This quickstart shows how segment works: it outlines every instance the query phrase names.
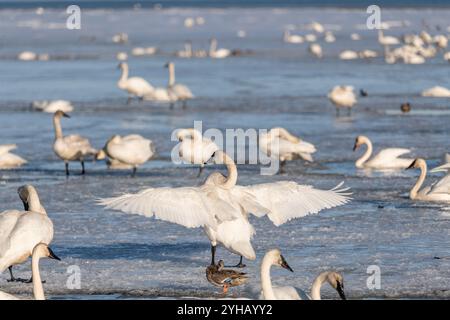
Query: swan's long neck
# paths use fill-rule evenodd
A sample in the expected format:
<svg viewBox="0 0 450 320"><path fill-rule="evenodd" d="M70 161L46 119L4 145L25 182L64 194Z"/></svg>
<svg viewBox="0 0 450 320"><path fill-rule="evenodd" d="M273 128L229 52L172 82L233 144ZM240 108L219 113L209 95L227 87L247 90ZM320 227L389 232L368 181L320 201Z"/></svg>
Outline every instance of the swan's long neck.
<svg viewBox="0 0 450 320"><path fill-rule="evenodd" d="M312 300L321 300L321 296L320 291L323 283L327 281L327 278L328 272L324 272L320 274L319 274L314 281L311 290L311 296Z"/></svg>
<svg viewBox="0 0 450 320"><path fill-rule="evenodd" d="M236 185L238 175L237 170L236 164L234 162L226 153L223 153L223 159L228 171L228 176L224 184L223 183L223 188L230 189Z"/></svg>
<svg viewBox="0 0 450 320"><path fill-rule="evenodd" d="M58 139L63 137L62 126L61 128L60 117L58 116L54 116L53 121L55 133L55 138Z"/></svg>
<svg viewBox="0 0 450 320"><path fill-rule="evenodd" d="M283 139L289 141L293 143L298 143L299 141L299 139L298 138L294 136L285 129L283 128L275 128L270 131L274 133L273 135Z"/></svg>
<svg viewBox="0 0 450 320"><path fill-rule="evenodd" d="M129 74L129 70L128 66L129 65L123 64L121 70L122 68L122 72L121 77L119 81L119 82L123 82L127 81Z"/></svg>
<svg viewBox="0 0 450 320"><path fill-rule="evenodd" d="M417 196L417 194L422 185L425 180L427 172L427 168L426 163L421 163L420 166L421 172L419 177L416 183L410 192L410 197L411 199L415 199Z"/></svg>
<svg viewBox="0 0 450 320"><path fill-rule="evenodd" d="M34 296L36 300L45 300L45 297L43 288L40 274L39 269L39 262L40 258L37 252L34 252L32 258L32 272L33 290Z"/></svg>
<svg viewBox="0 0 450 320"><path fill-rule="evenodd" d="M39 197L36 191L37 190L31 189L33 190L29 190L28 199L27 197L28 207L29 205L28 209L29 211L38 212L43 214L47 214L46 213L45 209L41 205Z"/></svg>
<svg viewBox="0 0 450 320"><path fill-rule="evenodd" d="M365 153L355 162L356 167L359 168L363 168L364 164L370 157L372 153L373 149L371 141L368 139L364 139L363 143L367 145L367 149Z"/></svg>
<svg viewBox="0 0 450 320"><path fill-rule="evenodd" d="M173 86L175 83L175 68L173 63L170 63L168 67L169 71L169 86Z"/></svg>
<svg viewBox="0 0 450 320"><path fill-rule="evenodd" d="M271 282L270 271L272 264L271 257L269 256L265 256L262 262L261 267L261 284L264 297L264 299L269 300L275 300L277 299L273 290L272 284Z"/></svg>

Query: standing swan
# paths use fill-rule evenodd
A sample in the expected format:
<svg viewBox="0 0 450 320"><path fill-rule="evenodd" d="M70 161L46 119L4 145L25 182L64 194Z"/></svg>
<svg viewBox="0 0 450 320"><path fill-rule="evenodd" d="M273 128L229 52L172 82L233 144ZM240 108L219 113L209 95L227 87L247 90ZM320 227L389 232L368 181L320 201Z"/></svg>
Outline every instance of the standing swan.
<svg viewBox="0 0 450 320"><path fill-rule="evenodd" d="M0 215L0 273L9 268L11 278L10 281L24 281L21 279L15 279L12 273L12 266L25 262L32 253L33 248L39 243L43 243L50 244L53 238L53 224L40 202L38 194L35 188L29 184L18 188L18 193L24 205L25 211L11 210L4 211Z"/></svg>
<svg viewBox="0 0 450 320"><path fill-rule="evenodd" d="M140 77L134 77L128 78L129 74L129 68L127 62L121 62L118 66L122 71L121 76L117 84L118 88L127 91L129 96L127 102L128 105L131 101L132 97L136 97L143 100L143 97L149 95L151 96L154 90L153 86L149 84L146 80Z"/></svg>
<svg viewBox="0 0 450 320"><path fill-rule="evenodd" d="M70 118L70 116L62 111L58 110L53 117L53 121L55 133L55 140L53 145L53 149L56 155L65 162L65 170L67 177L69 174L69 161L80 161L82 168L81 174L85 174L84 160L86 156L94 155L97 154L97 150L92 147L88 139L83 137L79 135L73 135L63 136L61 124L61 117L65 117Z"/></svg>
<svg viewBox="0 0 450 320"><path fill-rule="evenodd" d="M211 173L201 187L161 188L151 188L143 190L136 194L127 194L113 198L99 200L100 204L108 208L122 211L126 213L143 215L179 224L189 228L203 227L211 243L211 265L215 264L216 245L220 243L231 252L241 256L241 260L237 266L242 267L242 256L254 261L256 255L251 243L251 239L255 232L253 227L248 220L248 212L258 217L266 216L277 226L295 218L298 218L347 203L350 199L347 189L339 189L341 184L331 190L321 190L289 181L243 186L236 185L238 174L236 164L227 154L217 150L211 159L217 164L224 164L228 171L228 177L218 172Z"/></svg>
<svg viewBox="0 0 450 320"><path fill-rule="evenodd" d="M339 108L347 108L350 115L352 108L357 101L353 86L336 86L329 92L328 97L333 104L335 105L337 114L339 115Z"/></svg>
<svg viewBox="0 0 450 320"><path fill-rule="evenodd" d="M304 141L288 132L286 129L277 126L266 133L262 133L259 137L259 146L261 151L269 157L274 157L281 161L281 169L286 161L290 161L299 157L309 162L313 162L312 154L316 152L316 147L312 144Z"/></svg>
<svg viewBox="0 0 450 320"><path fill-rule="evenodd" d="M48 246L47 244L43 243L38 243L34 248L32 252L32 273L33 293L35 300L45 300L45 296L39 269L39 262L41 258L47 258L54 259L60 261L60 258L56 256L53 252ZM4 293L0 291L0 300L19 300L17 297Z"/></svg>
<svg viewBox="0 0 450 320"><path fill-rule="evenodd" d="M407 169L415 168L419 168L421 171L420 175L416 183L410 192L410 199L415 200L427 201L440 202L450 202L450 173L449 173L437 182L420 190L422 185L425 180L427 172L427 165L425 160L419 158L415 159ZM450 165L447 164L436 168L431 171L433 172L448 170L450 167Z"/></svg>
<svg viewBox="0 0 450 320"><path fill-rule="evenodd" d="M119 135L112 136L106 143L103 149L98 152L96 156L97 160L105 159L107 155L112 161L113 167L131 167L133 170L133 177L135 174L138 166L149 160L155 153L154 146L152 141L136 134L133 134L122 137Z"/></svg>
<svg viewBox="0 0 450 320"><path fill-rule="evenodd" d="M200 165L198 176L200 176L203 170L205 163L210 159L212 154L220 148L217 145L209 139L201 136L203 135L197 130L193 128L186 129L180 129L177 133L177 137L180 142L178 146L178 152L181 159L188 163L193 164Z"/></svg>
<svg viewBox="0 0 450 320"><path fill-rule="evenodd" d="M173 96L177 98L174 100L180 100L183 104L183 109L184 107L185 109L187 100L194 98L194 96L188 87L182 84L175 83L175 66L173 62L169 62L164 66L168 68L169 72L169 79L168 86L167 90L169 94L169 96Z"/></svg>
<svg viewBox="0 0 450 320"><path fill-rule="evenodd" d="M8 144L6 145L0 145L0 169L10 169L18 167L26 163L27 163L27 161L21 157L12 153L8 152L17 148L16 144Z"/></svg>
<svg viewBox="0 0 450 320"><path fill-rule="evenodd" d="M320 290L323 283L328 282L338 293L342 300L346 299L344 291L343 277L339 273L331 271L332 272L323 272L314 280L311 291L311 297L303 291L291 286L284 286L282 287L272 286L270 272L271 266L274 265L279 266L293 272L293 271L284 258L278 249L274 249L267 252L264 257L261 264L261 282L262 292L259 298L263 300L321 300Z"/></svg>
<svg viewBox="0 0 450 320"><path fill-rule="evenodd" d="M372 144L368 137L360 135L356 138L353 150L354 151L364 144L367 145L367 150L355 163L356 168L383 169L406 169L411 163L414 159L399 158L400 156L411 152L409 149L399 148L389 148L381 150L381 151L369 160L372 154L373 149Z"/></svg>

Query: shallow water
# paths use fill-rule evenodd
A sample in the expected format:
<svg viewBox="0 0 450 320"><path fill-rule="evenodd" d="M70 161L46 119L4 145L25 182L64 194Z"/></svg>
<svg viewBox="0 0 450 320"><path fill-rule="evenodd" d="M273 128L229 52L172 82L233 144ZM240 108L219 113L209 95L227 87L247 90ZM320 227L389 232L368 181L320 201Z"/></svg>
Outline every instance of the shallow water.
<svg viewBox="0 0 450 320"><path fill-rule="evenodd" d="M322 188L332 188L342 180L352 188L354 200L351 204L290 222L278 228L265 219L251 219L257 231L254 242L258 260L247 262L250 284L234 290L237 296L249 296L250 289L258 286L260 260L266 250L279 246L295 272L273 269L274 283L295 285L307 289L316 275L323 270L336 269L343 273L348 298L433 298L450 296L450 251L449 246L450 210L443 205L411 202L407 193L418 175L416 171L370 172L355 169L354 162L360 153L351 151L355 136L363 133L371 138L376 149L393 146L412 148L412 157L423 156L431 167L440 164L444 152L449 152L450 112L448 99L421 98L419 92L435 85L450 87L450 66L439 56L423 65L386 65L381 58L346 62L337 59L338 52L348 48L382 50L375 41L376 32L360 29L366 18L365 11L330 9L172 9L160 11L103 10L83 11L82 29L77 32L64 30L65 15L58 11L47 11L39 17L31 10L0 10L0 143L18 143L17 153L30 161L21 169L0 172L0 211L21 206L15 189L26 183L35 185L55 227L54 250L64 261L43 261L41 268L47 294L52 298L90 298L103 299L171 297L217 297L217 289L209 285L204 275L211 248L202 230L188 229L161 221L104 210L95 204L96 199L126 192L134 192L147 187L197 185L204 180L196 178L197 168L172 165L169 154L176 143L169 140L173 129L192 126L195 120L203 120L203 128L268 128L281 125L318 148L313 165L295 161L287 165L285 175L261 176L257 165L239 166L239 184L248 184L282 180L292 180ZM83 133L99 149L112 134L137 133L152 139L156 146L157 157L140 168L135 179L126 171L109 171L103 162L88 163L86 177L79 176L79 164L70 164L74 174L66 180L63 163L52 153L53 130L50 115L30 111L28 106L32 100L57 98L72 100L76 108L69 120L63 119L64 133ZM126 105L126 95L114 86L119 76L115 54L133 47L155 45L161 50L155 56L144 58L130 57L131 74L145 77L153 84L164 86L168 78L162 65L170 59L176 62L177 80L188 85L197 97L185 110L145 102ZM314 19L335 30L338 42L324 45L325 58L317 61L307 54L307 44L291 45L282 43L281 36L285 24L307 24ZM421 30L422 19L446 29L450 10L383 10L383 20L408 20L411 26L389 30L394 35ZM171 53L182 48L184 40L191 39L196 47L207 48L210 36L218 37L220 47L250 50L253 54L221 60L175 58ZM351 117L337 117L325 94L336 84L349 84L369 92L368 98L361 98ZM12 58L22 50L34 50L58 58L47 62L19 62ZM366 285L368 265L378 265L381 269L381 290L369 290ZM81 267L81 290L67 289L67 268L72 265ZM7 283L5 272L0 279L1 290L26 295L31 293L31 286ZM191 29L182 28L184 17L203 16L207 24ZM112 45L111 36L120 30L130 34L130 44ZM406 115L399 114L399 105L406 101L411 102L413 111ZM220 248L217 254L230 264L238 259ZM29 265L17 267L18 276L28 277ZM364 40L350 41L350 32L359 32ZM326 298L338 298L327 286L322 292ZM247 30L247 38L237 38L236 31ZM207 167L205 175L219 168Z"/></svg>

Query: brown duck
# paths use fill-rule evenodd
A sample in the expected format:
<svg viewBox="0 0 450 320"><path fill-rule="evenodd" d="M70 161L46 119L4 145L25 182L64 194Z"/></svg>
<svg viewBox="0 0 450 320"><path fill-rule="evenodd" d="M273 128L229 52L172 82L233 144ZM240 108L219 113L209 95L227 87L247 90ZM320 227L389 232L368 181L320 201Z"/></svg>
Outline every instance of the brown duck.
<svg viewBox="0 0 450 320"><path fill-rule="evenodd" d="M211 265L206 268L206 277L209 282L215 286L223 288L223 292L225 295L228 291L228 288L238 286L244 284L248 280L248 276L244 273L235 271L230 269L224 269L224 261L220 260L217 265Z"/></svg>

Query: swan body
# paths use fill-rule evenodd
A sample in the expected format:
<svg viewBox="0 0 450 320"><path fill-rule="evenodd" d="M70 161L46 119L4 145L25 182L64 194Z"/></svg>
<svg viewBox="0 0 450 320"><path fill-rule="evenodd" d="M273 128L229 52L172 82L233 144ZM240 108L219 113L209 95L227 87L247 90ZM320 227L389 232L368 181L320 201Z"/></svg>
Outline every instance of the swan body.
<svg viewBox="0 0 450 320"><path fill-rule="evenodd" d="M418 158L407 168L419 168L421 171L420 175L416 183L413 187L410 192L410 199L415 200L437 202L450 202L450 165L448 164L438 167L432 170L432 172L447 171L447 175L440 180L427 187L421 188L426 177L427 171L427 165L425 160Z"/></svg>
<svg viewBox="0 0 450 320"><path fill-rule="evenodd" d="M339 273L332 271L324 272L317 276L313 283L311 291L311 295L309 295L304 291L291 286L272 286L270 273L271 265L279 266L293 272L292 268L287 263L284 257L283 257L278 249L272 249L265 254L261 264L261 283L262 291L259 297L260 300L321 300L320 290L323 283L327 282L338 292L341 299L345 300L343 277Z"/></svg>
<svg viewBox="0 0 450 320"><path fill-rule="evenodd" d="M446 88L439 86L435 86L422 92L422 96L427 97L450 97L450 90Z"/></svg>
<svg viewBox="0 0 450 320"><path fill-rule="evenodd" d="M339 58L342 60L352 60L360 58L358 52L351 50L345 50L339 54Z"/></svg>
<svg viewBox="0 0 450 320"><path fill-rule="evenodd" d="M309 48L309 52L313 55L318 58L322 58L323 56L322 47L318 44L316 43L312 43Z"/></svg>
<svg viewBox="0 0 450 320"><path fill-rule="evenodd" d="M333 43L337 40L336 39L333 33L329 31L327 31L326 33L325 31L325 34L324 38L325 42L329 43Z"/></svg>
<svg viewBox="0 0 450 320"><path fill-rule="evenodd" d="M56 256L53 252L48 246L47 244L43 243L39 243L32 249L32 273L33 293L35 300L45 300L45 296L39 269L39 260L42 258L48 258L58 260L60 260L60 258ZM21 300L16 297L0 291L0 300Z"/></svg>
<svg viewBox="0 0 450 320"><path fill-rule="evenodd" d="M97 154L97 150L92 147L88 139L83 137L79 135L73 135L63 136L63 134L60 121L61 121L61 117L65 117L70 118L70 116L63 112L59 110L53 115L53 121L55 133L55 138L53 146L53 150L58 157L65 162L66 168L66 174L69 175L68 166L68 161L80 161L82 168L82 174L85 174L84 167L84 158Z"/></svg>
<svg viewBox="0 0 450 320"><path fill-rule="evenodd" d="M34 109L42 112L53 113L59 110L60 110L66 113L69 113L73 111L73 107L70 101L62 100L55 100L53 101L34 101L32 104L32 108Z"/></svg>
<svg viewBox="0 0 450 320"><path fill-rule="evenodd" d="M100 204L108 208L122 211L126 213L143 215L179 224L189 228L203 227L211 243L211 265L215 264L215 253L217 244L222 244L225 248L250 260L254 260L256 256L250 240L255 232L248 220L249 212L258 217L267 216L276 226L280 225L292 219L301 217L318 212L324 209L342 205L350 200L347 189L339 189L342 184L331 190L321 190L288 181L247 186L240 186L236 185L238 175L236 165L230 157L221 151L216 151L211 159L216 163L226 165L228 172L228 177L216 172L209 175L204 184L199 187L163 188L150 188L135 194L127 194L112 198L100 200Z"/></svg>
<svg viewBox="0 0 450 320"><path fill-rule="evenodd" d="M358 148L363 145L367 145L367 149L363 156L354 163L357 168L382 169L405 169L412 163L414 159L400 158L400 156L410 153L410 149L398 148L390 148L384 149L374 156L369 160L372 154L373 150L372 144L369 138L365 136L358 136L355 141L354 147L353 149L354 151Z"/></svg>
<svg viewBox="0 0 450 320"><path fill-rule="evenodd" d="M25 52L21 52L17 57L18 60L25 61L33 61L38 59L38 55L36 53L29 51L23 51Z"/></svg>
<svg viewBox="0 0 450 320"><path fill-rule="evenodd" d="M209 56L212 58L219 59L221 59L229 57L231 54L231 50L223 48L217 49L217 41L214 37L210 42Z"/></svg>
<svg viewBox="0 0 450 320"><path fill-rule="evenodd" d="M304 38L302 36L298 35L291 35L289 30L287 28L284 33L283 38L284 42L293 44L297 44L302 43L304 42Z"/></svg>
<svg viewBox="0 0 450 320"><path fill-rule="evenodd" d="M0 274L7 268L23 263L30 257L35 246L40 243L50 244L53 238L53 224L40 202L36 189L30 185L19 187L18 192L26 211L10 210L5 211L0 214ZM12 281L14 279L11 272Z"/></svg>
<svg viewBox="0 0 450 320"><path fill-rule="evenodd" d="M377 52L372 50L367 49L362 51L358 54L360 58L368 59L371 58L375 58L379 55L378 54Z"/></svg>
<svg viewBox="0 0 450 320"><path fill-rule="evenodd" d="M350 36L351 40L356 41L357 41L361 40L361 36L357 33L352 33Z"/></svg>
<svg viewBox="0 0 450 320"><path fill-rule="evenodd" d="M144 79L140 77L128 77L129 73L129 68L127 62L120 62L119 67L122 71L121 77L117 83L117 87L125 91L131 96L142 98L147 95L151 95L154 90L153 86Z"/></svg>
<svg viewBox="0 0 450 320"><path fill-rule="evenodd" d="M120 43L122 44L128 42L128 34L124 33L117 33L119 34L115 34L112 38L112 41L115 43Z"/></svg>
<svg viewBox="0 0 450 320"><path fill-rule="evenodd" d="M118 52L116 55L116 59L120 61L126 61L128 58L128 54L125 52Z"/></svg>
<svg viewBox="0 0 450 320"><path fill-rule="evenodd" d="M329 92L328 97L332 103L337 107L335 108L352 108L357 101L353 86L336 86Z"/></svg>
<svg viewBox="0 0 450 320"><path fill-rule="evenodd" d="M191 91L186 85L180 84L175 82L175 66L173 62L169 62L166 66L169 70L169 81L168 85L167 90L170 96L174 97L178 100L185 102L186 101L194 98L194 96Z"/></svg>
<svg viewBox="0 0 450 320"><path fill-rule="evenodd" d="M386 45L396 45L400 44L400 42L398 38L391 36L385 36L382 30L379 30L378 33L378 41L381 45L385 46Z"/></svg>
<svg viewBox="0 0 450 320"><path fill-rule="evenodd" d="M176 56L180 57L181 58L192 58L193 56L193 54L192 43L189 41L185 43L184 48L185 49L176 52Z"/></svg>
<svg viewBox="0 0 450 320"><path fill-rule="evenodd" d="M292 160L299 157L309 162L313 162L312 154L316 152L315 146L294 136L285 129L283 128L273 128L268 132L260 135L259 140L259 146L261 151L267 155L278 159L283 162Z"/></svg>
<svg viewBox="0 0 450 320"><path fill-rule="evenodd" d="M159 87L155 87L151 94L148 94L143 97L144 100L147 100L159 102L174 102L178 100L178 98L171 90L170 92L167 88Z"/></svg>
<svg viewBox="0 0 450 320"><path fill-rule="evenodd" d="M15 149L18 147L14 144L9 144L5 145L0 145L0 169L10 169L14 168L19 167L24 164L28 162L27 161L21 157L12 153L10 153L10 151Z"/></svg>
<svg viewBox="0 0 450 320"><path fill-rule="evenodd" d="M95 157L99 160L104 159L106 156L124 165L132 167L134 172L138 166L148 161L154 154L154 146L152 141L136 134L124 136L116 135L112 136L106 143L104 147ZM117 164L114 166L117 168Z"/></svg>

